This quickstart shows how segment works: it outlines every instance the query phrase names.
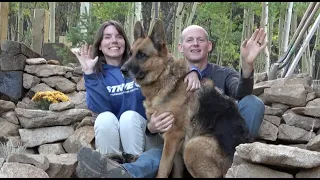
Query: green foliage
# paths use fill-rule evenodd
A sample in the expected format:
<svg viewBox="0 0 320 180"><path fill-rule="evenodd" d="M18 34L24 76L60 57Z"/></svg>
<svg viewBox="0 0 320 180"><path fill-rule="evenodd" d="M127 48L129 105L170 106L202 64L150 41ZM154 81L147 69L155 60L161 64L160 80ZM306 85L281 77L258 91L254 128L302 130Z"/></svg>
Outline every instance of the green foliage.
<svg viewBox="0 0 320 180"><path fill-rule="evenodd" d="M31 46L32 40L32 30L33 29L29 28L23 33L23 39L22 39L24 44L29 47Z"/></svg>
<svg viewBox="0 0 320 180"><path fill-rule="evenodd" d="M26 17L30 18L32 10L37 9L35 8L44 9L48 10L49 8L48 2L20 2L21 3L22 11L23 14L25 18ZM10 2L10 13L17 14L18 14L19 4L19 2Z"/></svg>
<svg viewBox="0 0 320 180"><path fill-rule="evenodd" d="M7 141L9 142L4 143L0 142L0 158L2 158L6 159L11 155L16 153L21 154L25 153L26 148L27 147L23 145L20 143L16 148L13 144L11 140Z"/></svg>
<svg viewBox="0 0 320 180"><path fill-rule="evenodd" d="M66 66L70 63L73 63L78 64L78 60L71 54L70 55L70 50L68 46L61 47L53 44L53 48L54 48L57 54L57 56L61 57L63 59L62 64L62 65Z"/></svg>
<svg viewBox="0 0 320 180"><path fill-rule="evenodd" d="M85 43L89 44L93 44L96 32L98 29L100 25L97 18L92 14L88 14L86 11L84 14L80 15L79 25L74 27L70 28L70 30L66 35L66 39L71 42L72 42L72 47L78 47L82 44Z"/></svg>
<svg viewBox="0 0 320 180"><path fill-rule="evenodd" d="M45 99L42 99L38 101L35 103L36 108L43 110L49 110L49 106L53 103Z"/></svg>
<svg viewBox="0 0 320 180"><path fill-rule="evenodd" d="M202 3L198 6L196 14L197 14L197 18L194 23L202 26L207 30L211 40L212 40L215 45L215 49L212 52L210 62L216 62L217 60L215 57L221 56L222 64L225 65L232 66L234 63L234 61L239 61L240 53L240 45L242 26L234 24L232 17L239 20L239 16L232 16L231 12L233 11L232 7L238 4L232 4L232 2L225 3L219 2L208 2L206 3Z"/></svg>
<svg viewBox="0 0 320 180"><path fill-rule="evenodd" d="M119 23L124 24L126 15L127 15L128 11L131 11L130 7L130 3L126 2L96 2L92 4L91 13L92 11L93 15L97 17L100 22L101 23L105 21L111 20L115 20L121 22Z"/></svg>

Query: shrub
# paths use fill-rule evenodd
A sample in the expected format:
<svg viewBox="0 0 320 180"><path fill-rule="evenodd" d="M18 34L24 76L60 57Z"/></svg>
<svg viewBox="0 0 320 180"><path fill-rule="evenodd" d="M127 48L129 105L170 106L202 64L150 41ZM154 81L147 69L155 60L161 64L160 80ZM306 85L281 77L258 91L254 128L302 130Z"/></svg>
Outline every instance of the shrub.
<svg viewBox="0 0 320 180"><path fill-rule="evenodd" d="M27 146L25 146L20 143L19 143L17 147L14 147L14 146L10 139L7 143L4 143L0 142L0 157L5 159L5 160L11 155L16 153L21 154L25 153L26 147Z"/></svg>
<svg viewBox="0 0 320 180"><path fill-rule="evenodd" d="M44 110L48 110L50 105L53 103L66 102L71 100L63 93L59 91L43 91L45 92L40 91L36 93L31 100L36 102L37 109L38 108Z"/></svg>

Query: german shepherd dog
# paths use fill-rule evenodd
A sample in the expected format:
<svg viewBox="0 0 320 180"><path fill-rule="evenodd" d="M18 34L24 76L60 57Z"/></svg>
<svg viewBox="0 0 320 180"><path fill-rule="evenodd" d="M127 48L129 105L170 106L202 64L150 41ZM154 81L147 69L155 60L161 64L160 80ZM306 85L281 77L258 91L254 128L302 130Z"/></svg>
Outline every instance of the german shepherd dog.
<svg viewBox="0 0 320 180"><path fill-rule="evenodd" d="M201 88L194 92L187 92L184 80L189 71L189 66L186 60L174 58L168 51L166 46L164 26L162 20L157 20L150 35L146 37L140 22L136 22L134 29L134 40L128 61L121 68L123 75L132 77L141 86L142 92L145 97L144 106L146 110L147 119L150 120L151 115L156 110L160 113L167 111L172 113L175 118L172 128L168 131L162 134L164 141L164 145L157 177L160 178L168 177L173 169L172 177L182 177L183 173L184 164L190 174L194 177L224 177L228 169L231 165L236 146L249 141L248 131L235 103L226 96L222 95L215 89L212 81L204 78L201 82Z"/></svg>

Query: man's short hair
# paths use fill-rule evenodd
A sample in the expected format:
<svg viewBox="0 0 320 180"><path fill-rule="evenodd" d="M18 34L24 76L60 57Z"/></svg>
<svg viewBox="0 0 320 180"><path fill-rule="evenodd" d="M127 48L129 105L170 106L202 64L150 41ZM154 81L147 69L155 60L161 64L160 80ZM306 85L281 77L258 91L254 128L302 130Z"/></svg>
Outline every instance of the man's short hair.
<svg viewBox="0 0 320 180"><path fill-rule="evenodd" d="M205 32L205 36L206 40L209 40L209 36L207 31L202 27L198 25L191 25L187 27L181 32L179 40L180 40L179 43L182 43L184 39L183 34L183 32L186 32L184 31L190 28L196 27L201 29Z"/></svg>

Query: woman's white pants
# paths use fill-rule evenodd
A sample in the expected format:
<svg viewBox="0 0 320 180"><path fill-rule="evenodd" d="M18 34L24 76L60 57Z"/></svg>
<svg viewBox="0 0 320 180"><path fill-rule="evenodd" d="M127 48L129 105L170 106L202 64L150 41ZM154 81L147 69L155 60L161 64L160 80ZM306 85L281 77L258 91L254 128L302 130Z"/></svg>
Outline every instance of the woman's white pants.
<svg viewBox="0 0 320 180"><path fill-rule="evenodd" d="M145 132L147 123L147 120L138 113L130 110L126 111L121 115L119 121L113 113L109 112L104 112L99 114L96 119L94 124L95 138L95 145L97 150L102 154L115 153L119 154L123 151L130 154L139 155L144 151L163 143L162 138L158 135L146 136Z"/></svg>

